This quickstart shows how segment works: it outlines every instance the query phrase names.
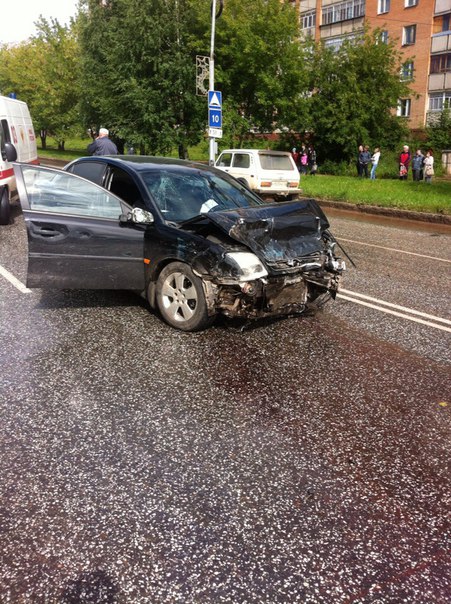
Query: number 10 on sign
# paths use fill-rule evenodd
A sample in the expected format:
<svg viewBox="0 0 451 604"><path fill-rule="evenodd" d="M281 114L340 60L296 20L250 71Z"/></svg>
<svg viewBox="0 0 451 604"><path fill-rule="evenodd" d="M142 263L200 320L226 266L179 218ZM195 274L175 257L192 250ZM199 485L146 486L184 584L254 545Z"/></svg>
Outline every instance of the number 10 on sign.
<svg viewBox="0 0 451 604"><path fill-rule="evenodd" d="M222 128L222 113L221 109L209 109L209 127L212 128Z"/></svg>

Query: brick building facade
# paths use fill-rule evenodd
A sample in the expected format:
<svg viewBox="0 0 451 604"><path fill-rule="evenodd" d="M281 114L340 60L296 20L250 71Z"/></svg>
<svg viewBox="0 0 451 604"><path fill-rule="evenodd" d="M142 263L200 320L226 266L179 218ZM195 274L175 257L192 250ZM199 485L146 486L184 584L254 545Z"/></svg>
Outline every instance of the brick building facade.
<svg viewBox="0 0 451 604"><path fill-rule="evenodd" d="M411 85L412 93L409 98L399 99L398 114L408 120L410 129L421 128L445 107L451 105L451 0L289 0L299 12L301 35L312 36L318 41L322 40L326 46L337 48L346 40L356 38L362 31L365 23L373 29L378 28L382 31L381 36L382 41L393 40L405 59L400 77L412 81Z"/></svg>

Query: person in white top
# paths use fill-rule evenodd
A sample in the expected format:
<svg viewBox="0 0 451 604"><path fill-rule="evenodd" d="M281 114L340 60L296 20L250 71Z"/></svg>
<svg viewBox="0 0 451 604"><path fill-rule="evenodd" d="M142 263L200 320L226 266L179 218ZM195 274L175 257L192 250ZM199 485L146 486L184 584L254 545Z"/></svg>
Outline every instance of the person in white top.
<svg viewBox="0 0 451 604"><path fill-rule="evenodd" d="M434 163L434 159L433 155L432 150L428 150L426 154L426 156L424 160L424 178L425 182L431 183L432 181L432 177L434 174L434 169L433 167Z"/></svg>
<svg viewBox="0 0 451 604"><path fill-rule="evenodd" d="M371 172L370 175L370 179L376 179L376 171L379 161L381 153L380 152L380 148L376 147L373 154L371 158L372 166Z"/></svg>

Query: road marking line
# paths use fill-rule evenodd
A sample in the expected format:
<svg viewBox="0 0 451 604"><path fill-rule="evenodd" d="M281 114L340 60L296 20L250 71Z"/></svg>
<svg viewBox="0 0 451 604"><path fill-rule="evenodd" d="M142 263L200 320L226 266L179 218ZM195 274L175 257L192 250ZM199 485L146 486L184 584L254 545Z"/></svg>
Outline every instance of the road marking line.
<svg viewBox="0 0 451 604"><path fill-rule="evenodd" d="M402 313L391 310L367 302L346 296L347 295L337 294L337 297L371 308L402 318L444 331L451 333L451 328L443 326L412 316Z"/></svg>
<svg viewBox="0 0 451 604"><path fill-rule="evenodd" d="M431 315L418 311L405 307L387 302L380 299L375 298L362 294L348 290L340 288L340 292L353 296L357 297L386 306L402 311L429 319L449 325L451 325L451 321L446 319Z"/></svg>
<svg viewBox="0 0 451 604"><path fill-rule="evenodd" d="M343 241L367 246L395 252L411 255L434 260L442 262L451 263L451 260L440 258L430 256L412 252L397 249L364 242L352 240L340 237L337 237L338 242Z"/></svg>
<svg viewBox="0 0 451 604"><path fill-rule="evenodd" d="M24 285L16 277L3 267L0 264L0 274L22 293L32 293L32 291Z"/></svg>

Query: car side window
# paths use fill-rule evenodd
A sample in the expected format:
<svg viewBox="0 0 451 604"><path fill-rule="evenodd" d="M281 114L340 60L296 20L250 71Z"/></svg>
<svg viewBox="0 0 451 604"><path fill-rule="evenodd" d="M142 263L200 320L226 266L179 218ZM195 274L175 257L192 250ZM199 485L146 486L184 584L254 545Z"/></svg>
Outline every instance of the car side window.
<svg viewBox="0 0 451 604"><path fill-rule="evenodd" d="M222 153L218 161L218 166L221 167L230 167L232 158L232 154L230 153Z"/></svg>
<svg viewBox="0 0 451 604"><path fill-rule="evenodd" d="M90 217L105 218L118 220L119 216L123 213L120 200L113 196L109 192L94 184L78 178L71 174L64 172L57 173L40 168L23 166L22 171L29 204L31 210Z"/></svg>
<svg viewBox="0 0 451 604"><path fill-rule="evenodd" d="M245 153L236 153L234 156L233 163L233 167L238 168L249 168L250 166L250 158L249 154Z"/></svg>
<svg viewBox="0 0 451 604"><path fill-rule="evenodd" d="M143 209L147 208L142 200L142 196L138 187L131 176L124 170L115 166L110 166L107 182L107 189L125 201L133 207L139 207Z"/></svg>
<svg viewBox="0 0 451 604"><path fill-rule="evenodd" d="M81 161L69 167L68 172L75 174L93 182L102 186L103 182L103 178L105 171L107 165L103 162L85 161Z"/></svg>

